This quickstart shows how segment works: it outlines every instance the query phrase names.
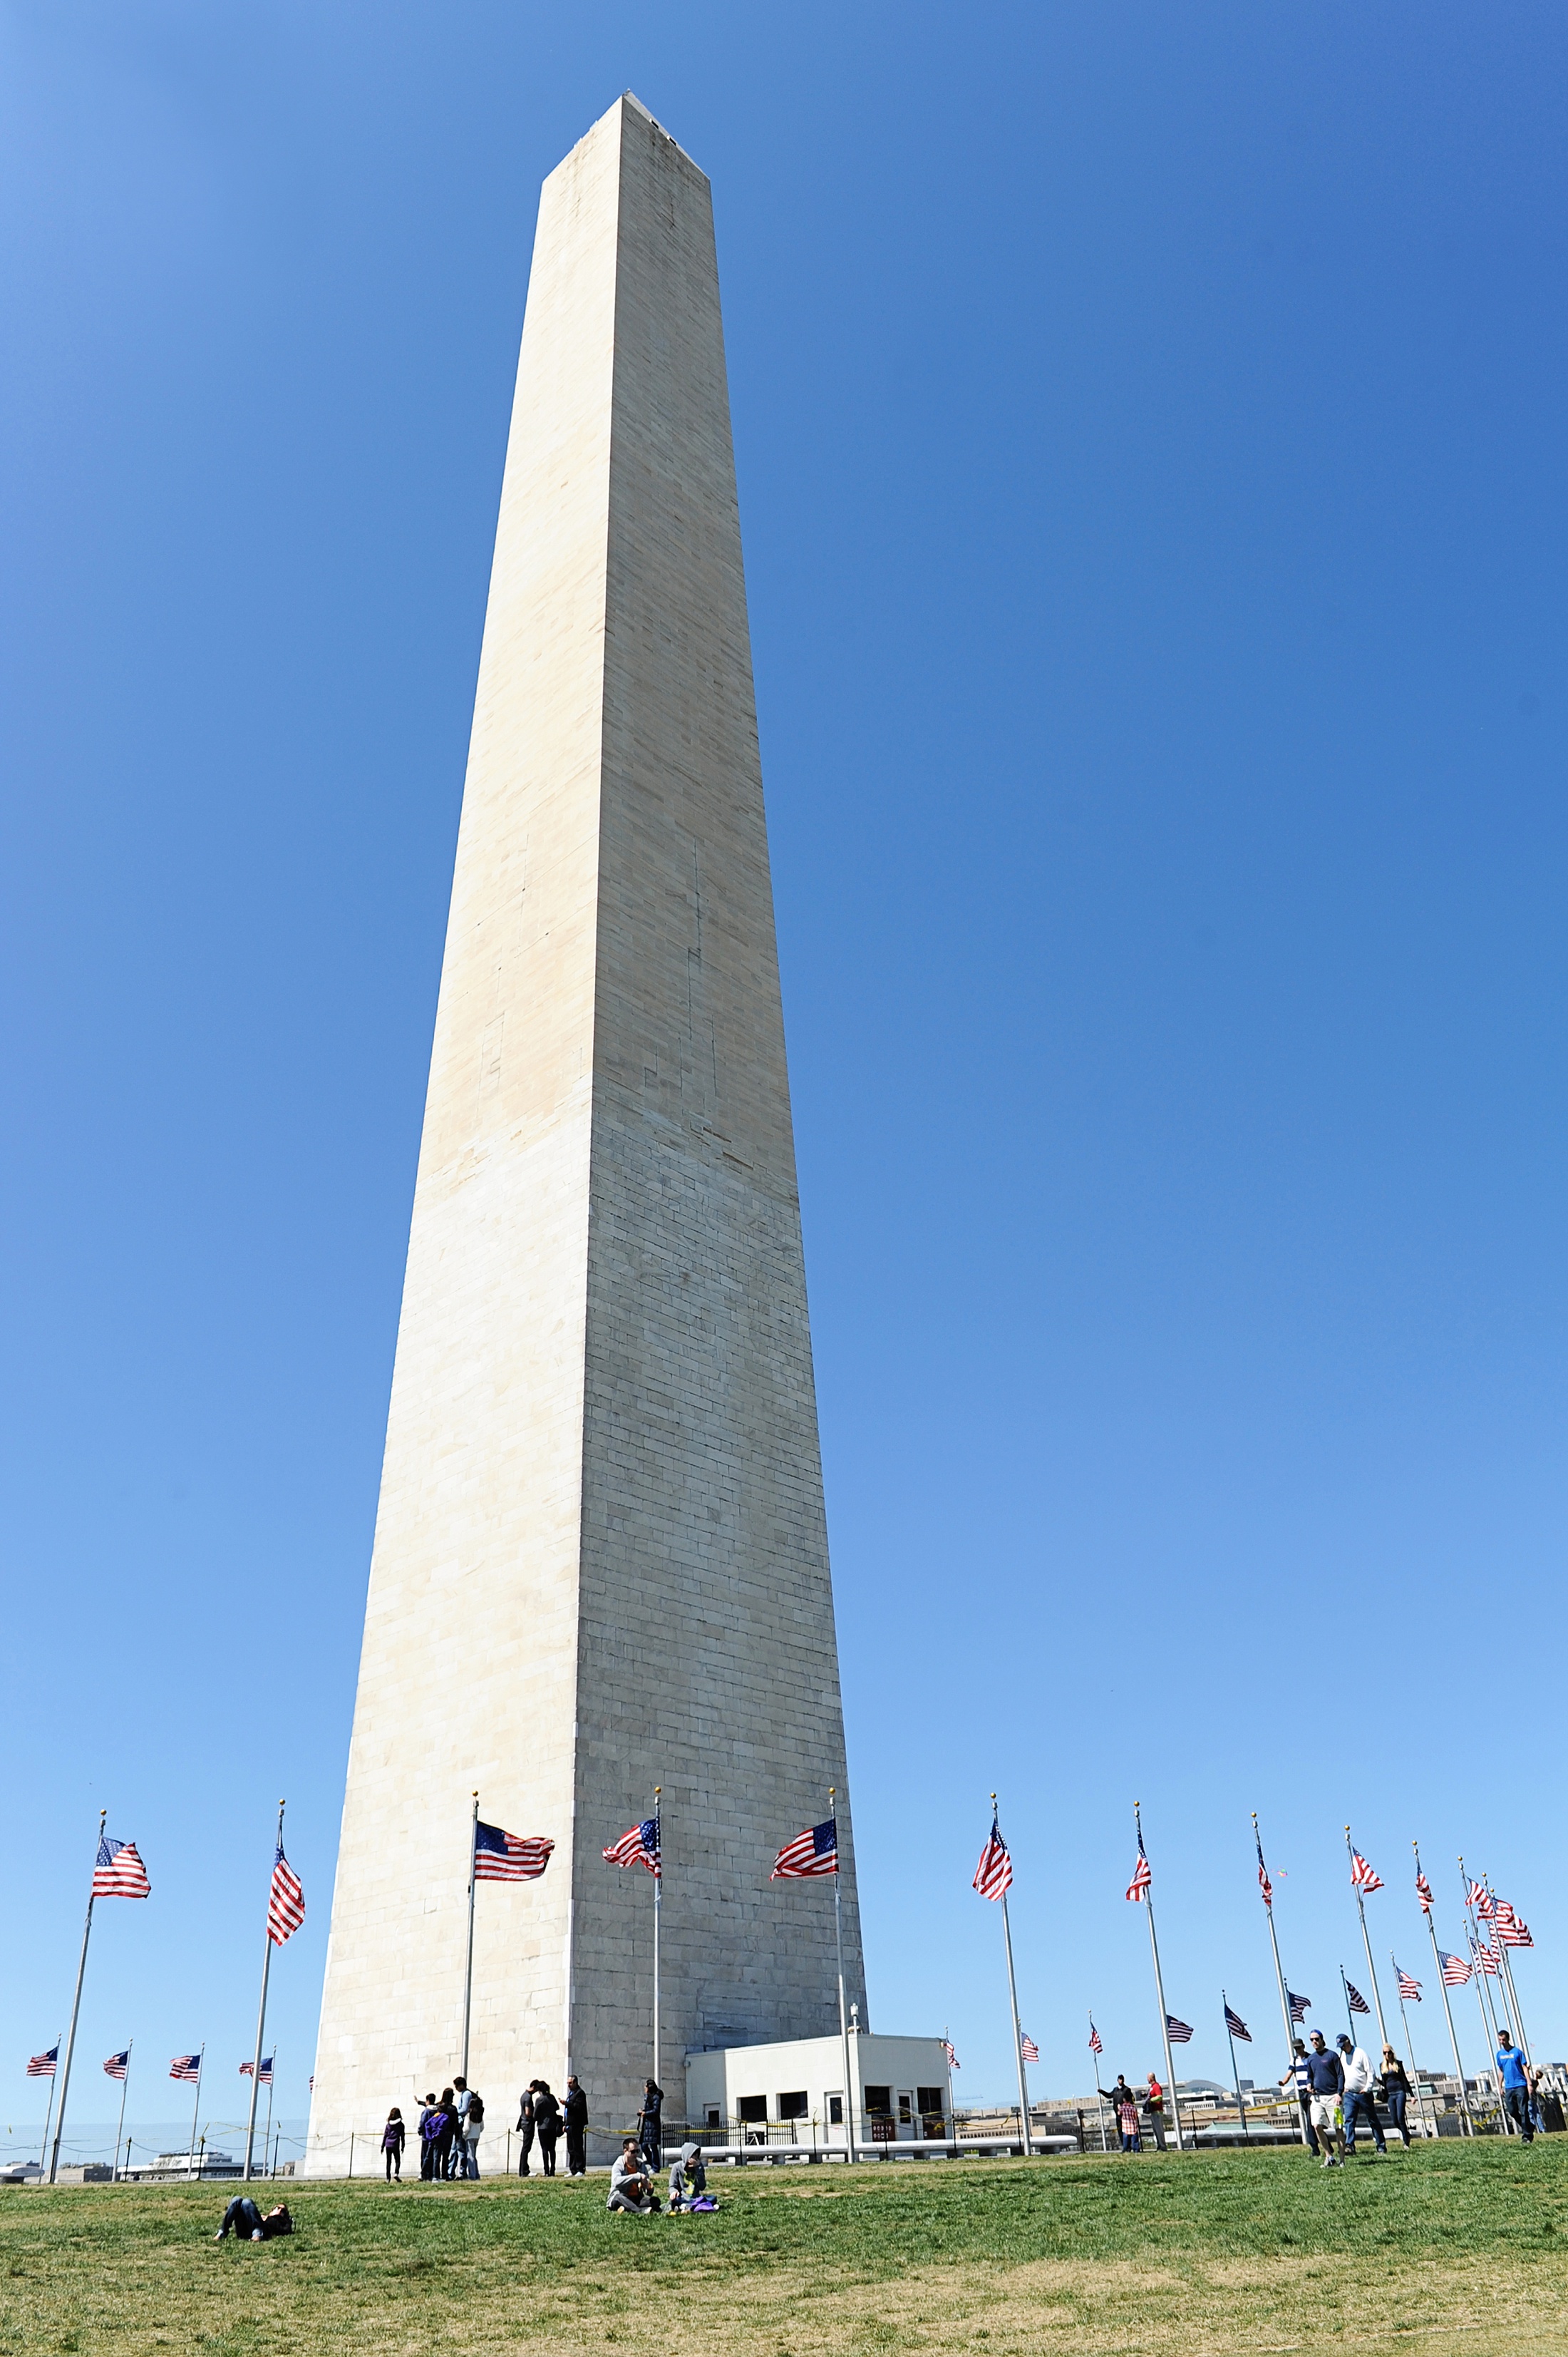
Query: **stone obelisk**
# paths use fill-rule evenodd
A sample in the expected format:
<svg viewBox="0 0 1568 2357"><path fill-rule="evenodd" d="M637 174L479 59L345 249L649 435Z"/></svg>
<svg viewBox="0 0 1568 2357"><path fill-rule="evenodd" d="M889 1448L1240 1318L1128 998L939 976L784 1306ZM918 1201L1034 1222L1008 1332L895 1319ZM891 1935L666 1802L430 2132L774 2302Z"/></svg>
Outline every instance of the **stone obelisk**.
<svg viewBox="0 0 1568 2357"><path fill-rule="evenodd" d="M838 1797L847 1985L866 2018L812 1369L709 183L672 138L628 94L585 136L543 185L499 512L412 1222L338 1866L306 2167L340 2170L348 2144L459 2067L470 1815L556 1844L542 1880L477 1889L470 2072L497 2126L527 2081L578 2073L596 2123L623 2126L651 2066L651 1882L600 1855L663 1792L662 2061L671 2114L682 2112L684 2050L837 2029L832 1893L825 1882L768 1882L774 1851Z"/></svg>

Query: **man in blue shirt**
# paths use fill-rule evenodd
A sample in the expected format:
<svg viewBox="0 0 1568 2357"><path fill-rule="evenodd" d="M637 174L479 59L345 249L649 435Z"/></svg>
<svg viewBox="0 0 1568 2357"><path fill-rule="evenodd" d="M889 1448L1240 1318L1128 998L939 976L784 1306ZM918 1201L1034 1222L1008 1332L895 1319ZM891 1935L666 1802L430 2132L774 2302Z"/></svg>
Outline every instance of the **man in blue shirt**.
<svg viewBox="0 0 1568 2357"><path fill-rule="evenodd" d="M1533 2140L1533 2126L1530 2116L1529 2080L1523 2056L1505 2029L1501 2036L1497 2060L1504 2103L1509 2113L1517 2124L1521 2139L1527 2144Z"/></svg>
<svg viewBox="0 0 1568 2357"><path fill-rule="evenodd" d="M1343 2165L1343 2144L1341 2129L1337 2115L1346 2079L1338 2055L1328 2051L1322 2032L1312 2032L1312 2050L1305 2061L1311 2093L1310 2119L1323 2147L1323 2168Z"/></svg>

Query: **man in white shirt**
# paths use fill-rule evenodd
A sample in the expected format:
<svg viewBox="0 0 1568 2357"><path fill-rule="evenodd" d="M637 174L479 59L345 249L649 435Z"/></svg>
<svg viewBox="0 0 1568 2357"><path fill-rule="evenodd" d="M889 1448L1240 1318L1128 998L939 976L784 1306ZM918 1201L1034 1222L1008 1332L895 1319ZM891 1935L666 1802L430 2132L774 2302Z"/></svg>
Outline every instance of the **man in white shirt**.
<svg viewBox="0 0 1568 2357"><path fill-rule="evenodd" d="M1354 2154L1357 2124L1363 2118L1372 2135L1378 2155L1386 2155L1386 2143L1371 2093L1376 2079L1369 2056L1360 2046L1353 2046L1348 2035L1341 2033L1337 2041L1341 2057L1345 2081L1343 2097L1345 2148L1348 2156Z"/></svg>

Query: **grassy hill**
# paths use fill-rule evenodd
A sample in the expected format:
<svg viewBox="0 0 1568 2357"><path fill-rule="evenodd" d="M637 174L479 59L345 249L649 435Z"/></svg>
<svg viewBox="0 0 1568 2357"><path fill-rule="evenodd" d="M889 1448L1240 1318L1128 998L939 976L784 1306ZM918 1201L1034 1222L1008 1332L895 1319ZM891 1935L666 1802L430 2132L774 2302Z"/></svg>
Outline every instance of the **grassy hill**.
<svg viewBox="0 0 1568 2357"><path fill-rule="evenodd" d="M721 2210L711 2218L610 2218L602 2179L387 2190L374 2183L287 2188L299 2230L285 2243L213 2244L227 2189L119 2187L0 2190L0 2352L227 2352L560 2351L616 2357L686 2343L702 2357L798 2357L888 2351L1266 2352L1338 2342L1362 2350L1419 2349L1423 2357L1568 2350L1568 2138L1517 2144L1436 2145L1325 2174L1296 2151L1038 2162L970 2162L715 2172Z"/></svg>

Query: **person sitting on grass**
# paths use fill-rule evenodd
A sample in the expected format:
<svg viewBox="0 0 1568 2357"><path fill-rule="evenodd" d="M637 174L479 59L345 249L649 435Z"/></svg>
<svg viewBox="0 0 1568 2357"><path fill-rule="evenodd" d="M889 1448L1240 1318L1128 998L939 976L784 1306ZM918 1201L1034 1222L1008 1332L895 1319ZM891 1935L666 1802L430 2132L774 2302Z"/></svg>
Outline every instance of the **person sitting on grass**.
<svg viewBox="0 0 1568 2357"><path fill-rule="evenodd" d="M672 2212L691 2209L697 2200L706 2193L705 2168L697 2143L689 2141L682 2146L679 2156L670 2171L668 2190L670 2208Z"/></svg>
<svg viewBox="0 0 1568 2357"><path fill-rule="evenodd" d="M623 2147L612 2168L607 2208L612 2212L628 2212L648 2214L659 2212L662 2206L653 2189L652 2179L643 2163L637 2136L628 2136L623 2141Z"/></svg>
<svg viewBox="0 0 1568 2357"><path fill-rule="evenodd" d="M292 2233L295 2224L286 2204L280 2204L263 2216L252 2198L237 2195L228 2203L220 2228L214 2239L220 2243L232 2232L237 2238L263 2241Z"/></svg>

